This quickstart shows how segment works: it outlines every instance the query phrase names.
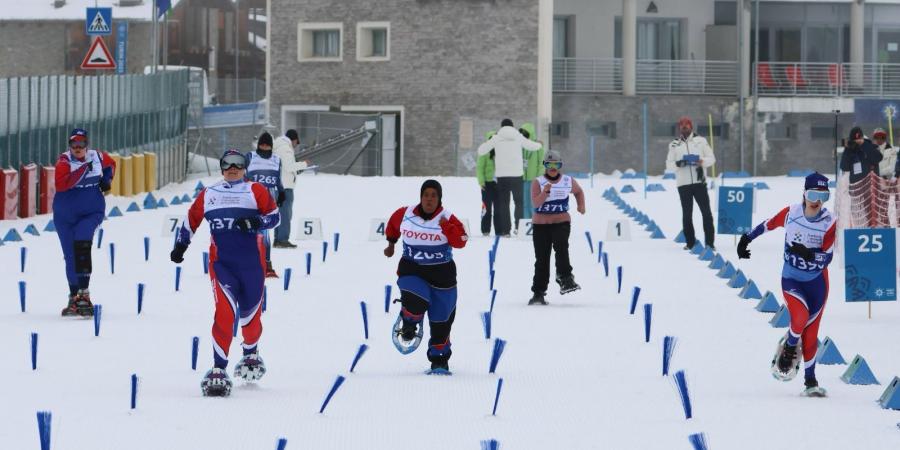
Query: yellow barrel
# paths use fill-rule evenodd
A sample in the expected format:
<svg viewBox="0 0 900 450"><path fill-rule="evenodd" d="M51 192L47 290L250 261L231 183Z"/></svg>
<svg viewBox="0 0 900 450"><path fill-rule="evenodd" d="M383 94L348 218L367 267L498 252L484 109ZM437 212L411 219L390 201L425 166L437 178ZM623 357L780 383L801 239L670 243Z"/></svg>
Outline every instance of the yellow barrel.
<svg viewBox="0 0 900 450"><path fill-rule="evenodd" d="M121 195L122 165L122 156L116 153L111 153L110 156L115 162L116 166L112 183L110 194L117 196Z"/></svg>
<svg viewBox="0 0 900 450"><path fill-rule="evenodd" d="M145 182L145 159L144 154L138 153L132 155L133 175L132 174L133 188L133 194L139 194L146 191Z"/></svg>
<svg viewBox="0 0 900 450"><path fill-rule="evenodd" d="M121 158L121 195L127 197L133 195L133 156L126 156Z"/></svg>
<svg viewBox="0 0 900 450"><path fill-rule="evenodd" d="M147 192L151 192L157 190L157 154L150 152L144 152L145 178L145 188Z"/></svg>

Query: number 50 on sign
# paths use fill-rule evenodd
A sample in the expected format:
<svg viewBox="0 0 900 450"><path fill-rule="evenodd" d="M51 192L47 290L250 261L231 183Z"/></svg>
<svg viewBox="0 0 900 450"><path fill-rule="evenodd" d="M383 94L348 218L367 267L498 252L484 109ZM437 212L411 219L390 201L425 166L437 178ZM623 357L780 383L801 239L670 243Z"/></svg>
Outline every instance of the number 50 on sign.
<svg viewBox="0 0 900 450"><path fill-rule="evenodd" d="M848 229L844 231L845 271L845 296L847 302L868 301L893 301L897 300L896 291L897 270L896 255L896 235L895 229Z"/></svg>

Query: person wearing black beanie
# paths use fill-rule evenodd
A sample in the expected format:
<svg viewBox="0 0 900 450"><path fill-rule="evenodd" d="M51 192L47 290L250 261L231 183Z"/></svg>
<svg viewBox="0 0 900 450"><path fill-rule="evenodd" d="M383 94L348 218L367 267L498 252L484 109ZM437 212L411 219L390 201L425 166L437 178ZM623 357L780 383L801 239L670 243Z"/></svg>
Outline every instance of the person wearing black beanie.
<svg viewBox="0 0 900 450"><path fill-rule="evenodd" d="M246 177L265 186L280 209L285 199L285 194L281 179L281 158L273 153L272 148L273 139L269 133L263 132L258 138L256 150L250 152L246 155L247 165ZM274 271L271 261L271 243L268 230L261 231L265 246L266 278L277 278L278 274Z"/></svg>
<svg viewBox="0 0 900 450"><path fill-rule="evenodd" d="M430 179L421 184L419 205L399 207L391 216L385 228L385 234L388 244L382 253L389 258L394 255L396 243L402 239L402 255L397 271L402 307L393 327L392 340L396 348L403 354L413 353L421 342L424 332L423 320L427 312L430 328L430 335L427 357L431 364L429 374L450 375L448 362L451 356L450 332L455 317L457 297L456 265L453 259L453 248L460 249L466 245L468 238L462 223L442 206L442 187L438 181Z"/></svg>
<svg viewBox="0 0 900 450"><path fill-rule="evenodd" d="M854 127L851 131L840 161L840 167L842 171L849 173L849 179L850 183L855 183L865 179L870 172L878 173L879 165L883 157L881 153L875 145L870 140L866 138L860 127Z"/></svg>

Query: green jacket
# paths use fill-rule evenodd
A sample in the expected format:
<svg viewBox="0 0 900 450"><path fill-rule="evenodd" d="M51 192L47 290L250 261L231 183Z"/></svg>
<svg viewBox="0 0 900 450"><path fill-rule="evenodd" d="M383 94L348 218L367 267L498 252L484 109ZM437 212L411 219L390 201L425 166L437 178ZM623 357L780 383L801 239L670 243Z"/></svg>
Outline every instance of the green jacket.
<svg viewBox="0 0 900 450"><path fill-rule="evenodd" d="M476 175L479 186L484 187L486 182L491 182L495 181L495 162L490 152L477 158L476 165ZM490 139L495 133L493 130L485 134L485 139Z"/></svg>
<svg viewBox="0 0 900 450"><path fill-rule="evenodd" d="M546 151L542 148L540 150L534 151L523 151L523 158L525 162L524 181L529 182L539 177L544 174L545 170L543 166L543 159ZM531 123L526 123L521 126L521 128L529 132L531 140L536 140L536 134L534 125Z"/></svg>

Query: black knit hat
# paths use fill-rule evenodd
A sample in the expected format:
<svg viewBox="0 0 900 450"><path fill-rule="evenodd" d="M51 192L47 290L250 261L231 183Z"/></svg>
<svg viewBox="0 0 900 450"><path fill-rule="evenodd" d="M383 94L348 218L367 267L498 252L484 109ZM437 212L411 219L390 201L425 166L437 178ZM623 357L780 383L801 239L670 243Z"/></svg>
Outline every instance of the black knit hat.
<svg viewBox="0 0 900 450"><path fill-rule="evenodd" d="M512 120L508 118L506 118L501 121L501 127L508 126L514 126Z"/></svg>
<svg viewBox="0 0 900 450"><path fill-rule="evenodd" d="M854 139L864 138L864 134L861 128L859 127L855 127L850 131L849 140L853 141Z"/></svg>
<svg viewBox="0 0 900 450"><path fill-rule="evenodd" d="M437 181L433 179L427 179L422 185L420 189L420 199L424 195L425 189L430 188L435 189L437 193L439 201L440 202L442 198L442 188L441 184Z"/></svg>
<svg viewBox="0 0 900 450"><path fill-rule="evenodd" d="M299 137L297 131L294 129L289 129L285 134L285 135L289 140L293 141L295 140L299 142Z"/></svg>
<svg viewBox="0 0 900 450"><path fill-rule="evenodd" d="M273 146L273 139L271 135L267 132L263 132L259 137L257 143L257 147L264 145Z"/></svg>

